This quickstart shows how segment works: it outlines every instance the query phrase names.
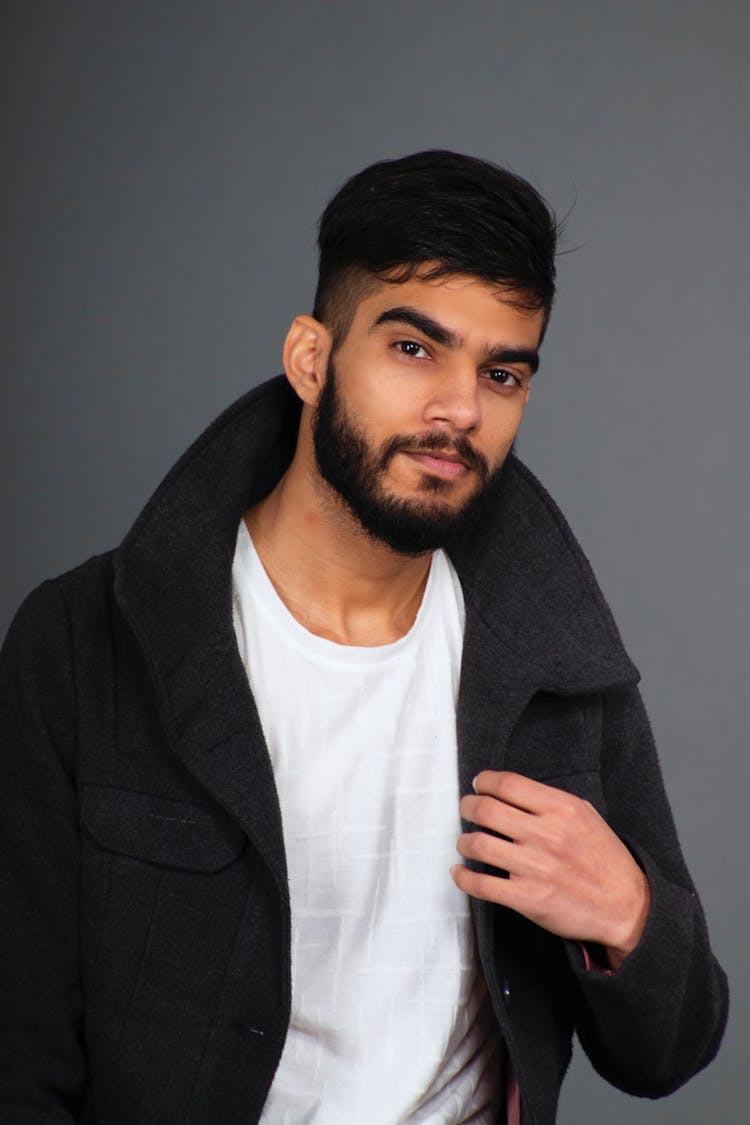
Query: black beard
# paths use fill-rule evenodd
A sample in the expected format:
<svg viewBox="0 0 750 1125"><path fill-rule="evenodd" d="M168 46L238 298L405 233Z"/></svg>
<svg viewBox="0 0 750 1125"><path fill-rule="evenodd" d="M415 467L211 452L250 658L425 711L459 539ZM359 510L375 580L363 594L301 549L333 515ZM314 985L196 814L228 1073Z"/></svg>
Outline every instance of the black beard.
<svg viewBox="0 0 750 1125"><path fill-rule="evenodd" d="M423 435L395 435L377 450L371 449L363 432L349 418L338 394L334 362L330 359L326 379L313 418L313 437L317 465L322 477L335 491L369 536L383 542L400 554L415 556L443 547L477 520L487 505L502 467L490 473L487 461L462 434L453 438L442 432ZM382 487L382 477L392 457L399 451L418 452L439 451L453 449L478 479L477 489L461 508L456 510L440 498L451 489L451 481L426 475L421 486L423 498L405 499L388 495Z"/></svg>

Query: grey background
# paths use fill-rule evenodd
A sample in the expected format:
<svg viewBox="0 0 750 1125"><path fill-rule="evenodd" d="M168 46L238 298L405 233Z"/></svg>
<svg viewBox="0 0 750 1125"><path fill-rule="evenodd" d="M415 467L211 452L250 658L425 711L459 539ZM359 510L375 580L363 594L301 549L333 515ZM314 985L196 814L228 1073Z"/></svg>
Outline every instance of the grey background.
<svg viewBox="0 0 750 1125"><path fill-rule="evenodd" d="M280 340L293 313L311 308L316 216L343 178L372 160L430 146L450 147L501 161L532 180L568 220L556 308L520 443L521 453L552 490L585 546L639 666L684 847L707 909L717 952L731 976L734 1009L723 1051L713 1066L667 1102L639 1102L606 1087L578 1052L562 1097L562 1124L743 1123L750 1119L747 852L748 763L744 713L748 657L746 480L750 339L747 314L750 15L742 2L506 3L485 0L354 3L32 2L3 4L0 68L2 127L2 527L0 629L34 583L118 542L154 486L186 444L234 396L279 369Z"/></svg>

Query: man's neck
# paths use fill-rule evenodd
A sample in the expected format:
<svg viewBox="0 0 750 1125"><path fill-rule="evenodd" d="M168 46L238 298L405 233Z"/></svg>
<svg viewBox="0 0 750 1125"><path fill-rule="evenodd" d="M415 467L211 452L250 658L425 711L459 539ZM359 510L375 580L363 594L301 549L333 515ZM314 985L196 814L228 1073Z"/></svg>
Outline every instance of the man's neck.
<svg viewBox="0 0 750 1125"><path fill-rule="evenodd" d="M406 557L368 536L345 506L293 463L271 494L244 515L245 521L262 564L279 595L293 616L310 632L344 645L377 646L394 642L407 633L419 610L430 567L431 556Z"/></svg>

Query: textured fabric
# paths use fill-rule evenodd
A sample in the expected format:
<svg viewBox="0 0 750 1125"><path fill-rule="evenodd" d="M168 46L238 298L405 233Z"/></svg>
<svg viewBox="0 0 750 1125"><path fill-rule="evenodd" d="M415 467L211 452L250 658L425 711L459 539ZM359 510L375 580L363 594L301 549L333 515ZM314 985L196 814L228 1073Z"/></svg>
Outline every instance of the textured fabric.
<svg viewBox="0 0 750 1125"><path fill-rule="evenodd" d="M410 631L394 643L373 647L345 646L311 634L290 614L269 580L241 520L232 573L235 629L274 769L285 835L292 922L292 1003L289 1032L262 1119L271 1125L330 1124L367 1125L374 1121L491 1124L497 1117L499 1033L486 1000L486 986L475 956L469 902L448 876L460 830L455 724L464 613L460 584L444 551L435 553L419 611ZM369 1031L376 1026L385 1032L374 1040Z"/></svg>
<svg viewBox="0 0 750 1125"><path fill-rule="evenodd" d="M31 594L14 621L0 659L0 973L4 1006L0 1030L0 1118L8 1125L95 1123L99 1125L245 1125L258 1119L285 1041L290 1007L290 914L282 824L270 761L234 635L231 606L231 562L241 513L271 490L292 456L300 405L280 378L252 391L217 420L170 472L117 553L97 558ZM648 874L653 899L640 946L612 976L586 971L580 951L507 910L472 901L477 945L494 1011L520 1088L522 1125L551 1125L575 1030L597 1071L624 1090L652 1098L670 1092L711 1060L726 1020L726 980L711 955L703 914L681 856L634 670L586 562L560 514L527 469L511 457L500 479L491 518L448 549L465 593L466 623L457 715L459 790L466 793L479 769L507 767L590 799L628 843Z"/></svg>

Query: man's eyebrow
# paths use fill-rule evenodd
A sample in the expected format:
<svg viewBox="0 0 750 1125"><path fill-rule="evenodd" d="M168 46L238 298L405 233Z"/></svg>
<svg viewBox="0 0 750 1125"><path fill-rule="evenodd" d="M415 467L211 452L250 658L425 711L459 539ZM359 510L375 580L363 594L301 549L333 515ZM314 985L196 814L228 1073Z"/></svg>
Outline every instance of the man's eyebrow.
<svg viewBox="0 0 750 1125"><path fill-rule="evenodd" d="M383 324L393 323L409 325L441 346L453 349L460 347L463 342L462 337L418 309L411 306L397 306L383 311L374 322L371 330ZM537 349L519 348L499 345L488 348L483 359L484 363L498 364L507 363L523 364L529 367L531 374L535 373L539 366L539 354Z"/></svg>
<svg viewBox="0 0 750 1125"><path fill-rule="evenodd" d="M497 348L490 348L486 354L484 362L488 364L523 364L529 367L531 376L537 371L539 366L539 353L537 349L519 348L501 346Z"/></svg>
<svg viewBox="0 0 750 1125"><path fill-rule="evenodd" d="M390 323L407 324L419 331L440 345L451 348L458 348L462 342L460 337L444 326L416 308L409 306L398 306L383 311L372 325L373 329L383 324Z"/></svg>

